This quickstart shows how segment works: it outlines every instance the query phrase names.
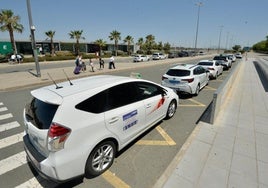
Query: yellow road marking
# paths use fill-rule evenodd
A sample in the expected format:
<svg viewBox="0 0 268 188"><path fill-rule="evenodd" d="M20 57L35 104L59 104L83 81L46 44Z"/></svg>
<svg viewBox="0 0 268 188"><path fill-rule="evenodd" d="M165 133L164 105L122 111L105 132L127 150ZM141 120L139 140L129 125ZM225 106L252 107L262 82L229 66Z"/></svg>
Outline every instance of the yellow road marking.
<svg viewBox="0 0 268 188"><path fill-rule="evenodd" d="M191 107L203 107L207 106L193 99L186 99L188 100L196 104L182 104L178 106Z"/></svg>
<svg viewBox="0 0 268 188"><path fill-rule="evenodd" d="M203 89L206 90L215 90L217 89L207 86Z"/></svg>
<svg viewBox="0 0 268 188"><path fill-rule="evenodd" d="M164 141L150 140L140 140L135 144L140 145L154 145L165 146L169 145L168 142Z"/></svg>
<svg viewBox="0 0 268 188"><path fill-rule="evenodd" d="M161 135L164 139L164 141L152 140L140 140L135 144L140 145L162 145L160 146L169 145L176 145L176 144L170 136L159 126L157 126L156 129Z"/></svg>
<svg viewBox="0 0 268 188"><path fill-rule="evenodd" d="M112 185L113 187L118 188L130 188L130 186L128 185L123 181L112 173L112 172L108 170L102 174L102 177Z"/></svg>
<svg viewBox="0 0 268 188"><path fill-rule="evenodd" d="M170 136L159 126L156 127L156 128L158 132L159 132L169 145L176 145L176 144Z"/></svg>

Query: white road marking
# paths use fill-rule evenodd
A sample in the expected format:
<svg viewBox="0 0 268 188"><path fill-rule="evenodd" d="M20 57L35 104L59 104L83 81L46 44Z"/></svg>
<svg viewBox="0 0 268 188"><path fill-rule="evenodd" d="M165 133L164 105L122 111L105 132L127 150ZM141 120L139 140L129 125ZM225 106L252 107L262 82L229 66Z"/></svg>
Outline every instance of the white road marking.
<svg viewBox="0 0 268 188"><path fill-rule="evenodd" d="M0 110L0 112L3 112L9 110L5 107L1 107Z"/></svg>
<svg viewBox="0 0 268 188"><path fill-rule="evenodd" d="M20 126L20 124L16 121L8 123L7 123L0 125L0 132L1 132L15 128Z"/></svg>
<svg viewBox="0 0 268 188"><path fill-rule="evenodd" d="M7 118L12 118L14 116L10 113L2 115L0 115L0 120L9 119Z"/></svg>
<svg viewBox="0 0 268 188"><path fill-rule="evenodd" d="M23 141L24 132L14 135L11 135L13 136L7 137L5 138L0 140L0 149L1 149L6 147L17 143Z"/></svg>
<svg viewBox="0 0 268 188"><path fill-rule="evenodd" d="M25 150L21 152L16 154L5 159L0 161L0 175L2 175L3 174L27 163Z"/></svg>

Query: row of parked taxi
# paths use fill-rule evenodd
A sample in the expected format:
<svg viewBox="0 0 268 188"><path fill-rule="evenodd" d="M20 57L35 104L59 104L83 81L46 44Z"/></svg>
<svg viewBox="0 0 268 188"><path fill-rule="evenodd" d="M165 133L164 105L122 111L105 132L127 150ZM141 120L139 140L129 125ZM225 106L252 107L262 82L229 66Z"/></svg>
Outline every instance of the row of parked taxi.
<svg viewBox="0 0 268 188"><path fill-rule="evenodd" d="M179 97L176 92L184 92L198 95L200 89L206 86L210 77L217 78L218 75L222 73L223 67L222 62L217 60L203 60L196 64L181 64L170 68L162 78L162 85L146 80L135 78L110 75L105 75L91 76L64 82L53 85L42 87L31 91L32 99L24 108L23 115L25 126L25 134L23 138L24 148L28 159L32 165L42 176L54 181L65 181L83 175L86 177L92 178L100 175L110 168L119 151L120 151L139 136L163 119L169 119L173 117L179 105Z"/></svg>
<svg viewBox="0 0 268 188"><path fill-rule="evenodd" d="M236 56L233 54L222 54L214 57L213 60L202 60L195 64L181 64L171 67L162 77L162 85L173 89L179 93L185 93L193 95L198 95L201 89L207 85L210 79L217 79L218 76L221 75L224 70L227 70L232 67L232 63L235 62L237 57L242 59L242 56Z"/></svg>

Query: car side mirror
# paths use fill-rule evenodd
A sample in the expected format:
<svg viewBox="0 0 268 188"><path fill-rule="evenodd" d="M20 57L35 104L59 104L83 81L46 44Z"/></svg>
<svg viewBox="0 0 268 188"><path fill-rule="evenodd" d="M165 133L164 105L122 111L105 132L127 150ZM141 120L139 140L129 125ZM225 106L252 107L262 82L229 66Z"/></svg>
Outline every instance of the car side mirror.
<svg viewBox="0 0 268 188"><path fill-rule="evenodd" d="M163 97L167 95L167 90L163 89L162 88L161 95Z"/></svg>

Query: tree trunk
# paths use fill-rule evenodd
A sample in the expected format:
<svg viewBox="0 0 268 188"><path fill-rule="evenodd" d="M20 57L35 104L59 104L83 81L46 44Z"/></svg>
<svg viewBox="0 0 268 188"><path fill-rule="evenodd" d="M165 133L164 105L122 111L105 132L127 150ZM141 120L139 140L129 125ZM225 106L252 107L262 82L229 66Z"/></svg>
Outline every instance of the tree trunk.
<svg viewBox="0 0 268 188"><path fill-rule="evenodd" d="M13 53L16 54L17 54L17 50L15 41L13 31L11 30L9 30L10 38L10 40L12 44Z"/></svg>

